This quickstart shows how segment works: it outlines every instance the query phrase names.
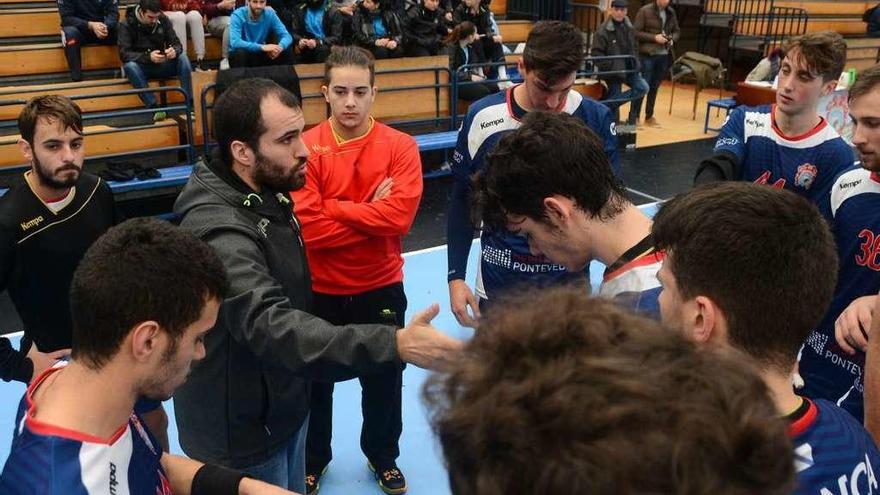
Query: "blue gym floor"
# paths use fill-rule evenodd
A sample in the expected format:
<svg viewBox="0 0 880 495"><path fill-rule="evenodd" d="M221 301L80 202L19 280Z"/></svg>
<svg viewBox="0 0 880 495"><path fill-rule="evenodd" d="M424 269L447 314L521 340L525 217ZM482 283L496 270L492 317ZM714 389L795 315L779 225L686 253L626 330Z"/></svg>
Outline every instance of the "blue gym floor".
<svg viewBox="0 0 880 495"><path fill-rule="evenodd" d="M408 479L409 493L416 495L442 495L450 493L440 450L427 422L426 413L420 397L422 384L428 375L426 371L409 365L404 372L403 405L403 434L400 441L401 454L398 463ZM334 458L321 482L321 493L325 495L382 494L367 467L359 446L359 435L361 423L360 406L360 388L357 380L351 380L337 385L335 394L333 451ZM439 246L405 254L405 288L409 303L409 315L435 302L440 302L441 310L434 322L435 326L458 338L468 338L472 332L458 325L449 309L446 275L446 246ZM4 463L8 455L16 408L25 387L17 383L0 383L0 464ZM167 401L165 407L171 420L169 434L172 453L182 454L178 442L173 410L173 401ZM600 283L603 267L595 261L590 271L594 288ZM471 251L468 272L475 275L477 245ZM652 216L657 208L652 204L641 207ZM17 346L19 338L15 336L13 344Z"/></svg>

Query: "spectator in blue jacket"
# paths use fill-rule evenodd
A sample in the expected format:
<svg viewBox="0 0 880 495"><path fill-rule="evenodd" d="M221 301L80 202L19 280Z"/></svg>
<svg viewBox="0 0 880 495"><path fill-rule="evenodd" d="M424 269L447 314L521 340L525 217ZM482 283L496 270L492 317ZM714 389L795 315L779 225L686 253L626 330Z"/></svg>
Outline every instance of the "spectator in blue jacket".
<svg viewBox="0 0 880 495"><path fill-rule="evenodd" d="M266 8L266 0L248 0L246 6L239 8L232 12L229 29L229 67L250 67L274 65L293 65L292 37L274 10Z"/></svg>
<svg viewBox="0 0 880 495"><path fill-rule="evenodd" d="M82 81L81 47L84 44L116 44L117 35L118 11L118 0L58 0L58 8L61 19L62 35L62 41L72 81Z"/></svg>

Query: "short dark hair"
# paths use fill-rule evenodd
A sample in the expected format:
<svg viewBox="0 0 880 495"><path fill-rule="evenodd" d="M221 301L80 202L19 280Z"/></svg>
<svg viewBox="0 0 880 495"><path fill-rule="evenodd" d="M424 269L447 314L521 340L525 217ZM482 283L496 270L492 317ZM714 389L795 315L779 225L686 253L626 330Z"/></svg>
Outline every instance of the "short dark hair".
<svg viewBox="0 0 880 495"><path fill-rule="evenodd" d="M207 301L213 299L222 300L227 291L228 283L224 266L213 249L186 230L167 222L151 218L135 218L111 228L89 248L74 274L70 293L73 328L72 357L95 369L101 368L118 352L122 342L136 324L146 321L155 321L177 342L187 327L199 319Z"/></svg>
<svg viewBox="0 0 880 495"><path fill-rule="evenodd" d="M532 111L526 114L520 127L504 136L487 156L485 167L475 178L475 216L480 217L492 229L505 228L508 214L523 215L536 220L547 220L543 199L556 194L573 199L577 206L593 217L610 218L618 214L626 203L624 187L613 171L601 140L582 120L563 112Z"/></svg>
<svg viewBox="0 0 880 495"><path fill-rule="evenodd" d="M431 376L423 391L433 427L442 445L453 494L499 495L512 493L595 494L599 495L629 493L738 495L748 493L771 495L791 493L794 483L793 455L784 420L779 417L767 388L746 356L734 350L721 348L703 352L680 336L661 328L658 323L628 313L611 302L590 298L580 289L541 290L514 298L482 320L480 328L447 374Z"/></svg>
<svg viewBox="0 0 880 495"><path fill-rule="evenodd" d="M325 61L325 67L323 83L325 86L330 84L330 77L331 70L337 67L354 66L368 69L370 74L370 85L375 85L375 59L372 53L360 47L347 45L333 47L330 54Z"/></svg>
<svg viewBox="0 0 880 495"><path fill-rule="evenodd" d="M839 78L846 63L847 51L846 43L840 34L832 31L822 31L789 38L783 42L782 51L786 58L794 49L798 49L800 57L802 57L807 68L810 72L821 76L824 82L835 81Z"/></svg>
<svg viewBox="0 0 880 495"><path fill-rule="evenodd" d="M78 134L83 135L82 112L79 106L67 96L50 94L46 95L36 96L28 100L18 117L18 126L21 137L32 146L36 127L40 118L44 118L61 123L65 129L72 129Z"/></svg>
<svg viewBox="0 0 880 495"><path fill-rule="evenodd" d="M836 283L838 263L834 239L827 223L813 204L793 192L744 182L724 182L701 186L677 197L663 205L655 217L652 230L656 244L670 253L666 262L682 297L688 300L700 295L708 297L722 310L727 322L729 342L763 364L788 373L795 362L799 348L824 315L829 306Z"/></svg>
<svg viewBox="0 0 880 495"><path fill-rule="evenodd" d="M162 9L160 0L139 0L138 6L142 12L156 12L161 13Z"/></svg>
<svg viewBox="0 0 880 495"><path fill-rule="evenodd" d="M537 73L539 77L549 84L554 84L579 69L583 63L585 51L585 45L583 35L573 24L561 21L540 21L534 25L528 35L523 54L523 63L526 69Z"/></svg>
<svg viewBox="0 0 880 495"><path fill-rule="evenodd" d="M857 74L856 82L850 87L848 97L849 102L850 102L870 92L880 84L880 64L871 67Z"/></svg>
<svg viewBox="0 0 880 495"><path fill-rule="evenodd" d="M294 94L269 79L261 78L249 78L237 81L228 87L215 102L213 112L213 131L219 147L221 157L227 166L231 166L233 161L230 147L233 141L242 141L253 149L258 150L259 139L267 131L262 121L261 104L266 97L276 96L285 107L301 110L300 102Z"/></svg>

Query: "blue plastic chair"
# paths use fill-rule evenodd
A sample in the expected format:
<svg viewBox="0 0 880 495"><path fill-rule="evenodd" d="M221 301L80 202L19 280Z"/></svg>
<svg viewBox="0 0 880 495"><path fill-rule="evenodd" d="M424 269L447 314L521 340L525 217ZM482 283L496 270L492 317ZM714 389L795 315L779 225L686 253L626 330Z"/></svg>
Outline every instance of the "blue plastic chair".
<svg viewBox="0 0 880 495"><path fill-rule="evenodd" d="M738 105L733 97L723 98L709 100L707 104L707 108L704 125L704 135L710 130L715 131L720 131L720 128L709 128L709 115L712 107L719 109L725 109L727 115L729 115L731 109L735 108Z"/></svg>

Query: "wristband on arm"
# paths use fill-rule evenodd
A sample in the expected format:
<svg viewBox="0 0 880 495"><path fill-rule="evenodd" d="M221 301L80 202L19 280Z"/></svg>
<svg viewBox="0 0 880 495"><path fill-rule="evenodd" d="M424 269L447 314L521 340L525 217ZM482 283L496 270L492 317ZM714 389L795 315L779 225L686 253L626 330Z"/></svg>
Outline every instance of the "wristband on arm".
<svg viewBox="0 0 880 495"><path fill-rule="evenodd" d="M206 464L200 467L193 478L191 489L191 495L238 495L239 484L245 475L241 472L215 465Z"/></svg>

